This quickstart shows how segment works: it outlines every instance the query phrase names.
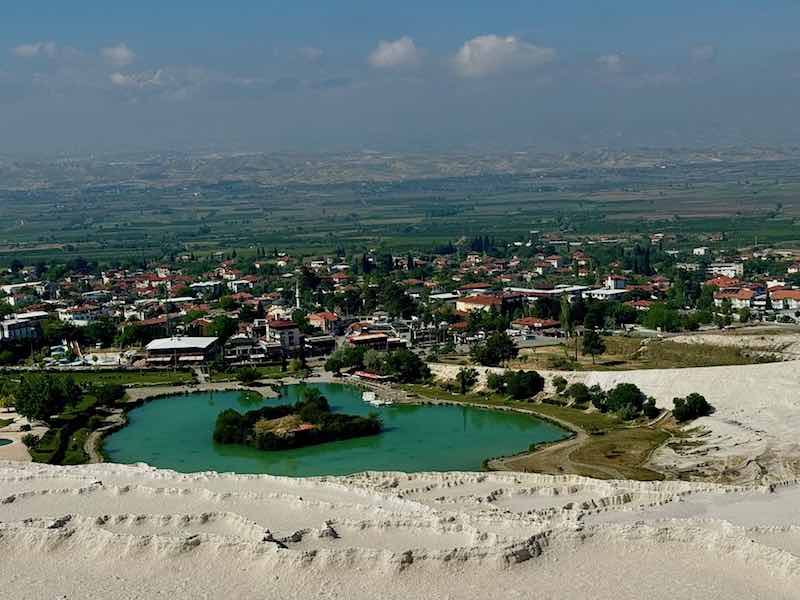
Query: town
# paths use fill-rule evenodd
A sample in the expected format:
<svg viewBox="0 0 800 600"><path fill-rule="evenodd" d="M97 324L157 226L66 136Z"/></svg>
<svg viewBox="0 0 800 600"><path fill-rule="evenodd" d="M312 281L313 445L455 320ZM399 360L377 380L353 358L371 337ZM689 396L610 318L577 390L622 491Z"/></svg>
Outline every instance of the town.
<svg viewBox="0 0 800 600"><path fill-rule="evenodd" d="M739 252L713 249L722 235L708 235L707 245L679 244L662 233L634 239L561 239L546 233L532 232L528 240L507 242L482 238L447 245L437 254L363 252L358 255L294 256L276 249L205 256L183 255L134 267L113 268L78 258L63 264L11 265L1 276L0 364L8 367L66 369L80 367L150 369L202 368L222 371L244 366L274 366L297 371L345 346L383 351L407 348L425 357L466 355L497 331L521 348L563 344L566 338L621 334L661 335L678 332L728 328L759 322L794 325L800 315L800 252L756 246ZM602 355L602 338L586 351Z"/></svg>

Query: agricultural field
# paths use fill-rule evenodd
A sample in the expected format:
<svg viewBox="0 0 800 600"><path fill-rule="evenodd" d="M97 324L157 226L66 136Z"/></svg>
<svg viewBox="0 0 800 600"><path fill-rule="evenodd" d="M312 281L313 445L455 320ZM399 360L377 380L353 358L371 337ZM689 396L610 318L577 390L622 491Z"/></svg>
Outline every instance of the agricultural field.
<svg viewBox="0 0 800 600"><path fill-rule="evenodd" d="M199 255L234 249L243 253L272 248L310 254L342 249L389 248L394 251L432 249L439 245L480 234L507 241L525 241L533 230L560 232L567 236L611 236L640 234L646 221L649 229L674 234L688 245L711 233L725 233L723 244L761 243L791 243L800 240L800 160L780 160L700 163L618 168L536 168L523 173L342 181L333 176L330 183L275 182L230 161L228 173L178 178L159 164L140 170L135 180L107 164L81 179L50 177L37 185L0 187L0 261L68 260L77 256L108 262L160 257L189 251Z"/></svg>

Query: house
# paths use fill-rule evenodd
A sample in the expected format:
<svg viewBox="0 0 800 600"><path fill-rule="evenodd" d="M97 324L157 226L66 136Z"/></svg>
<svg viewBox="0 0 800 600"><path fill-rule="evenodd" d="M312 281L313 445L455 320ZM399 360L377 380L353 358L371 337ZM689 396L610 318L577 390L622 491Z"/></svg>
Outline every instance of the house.
<svg viewBox="0 0 800 600"><path fill-rule="evenodd" d="M719 291L714 293L714 303L716 307L722 307L726 301L730 301L731 308L736 309L750 308L754 299L756 294L753 290L746 288L732 288Z"/></svg>
<svg viewBox="0 0 800 600"><path fill-rule="evenodd" d="M770 290L769 295L773 308L780 310L800 310L800 289L777 289L775 290Z"/></svg>
<svg viewBox="0 0 800 600"><path fill-rule="evenodd" d="M708 247L702 246L704 247L697 247L692 250L692 254L695 256L707 256L710 252L710 251L709 247Z"/></svg>
<svg viewBox="0 0 800 600"><path fill-rule="evenodd" d="M371 332L367 333L362 333L347 337L347 341L351 346L362 347L383 351L389 350L395 348L400 348L405 347L405 343L401 339L390 337L388 334L380 332Z"/></svg>
<svg viewBox="0 0 800 600"><path fill-rule="evenodd" d="M265 335L267 342L275 342L280 344L281 348L285 353L292 354L302 347L303 343L302 337L298 326L295 322L288 319L267 319L265 329Z"/></svg>
<svg viewBox="0 0 800 600"><path fill-rule="evenodd" d="M332 353L336 348L336 341L334 337L330 335L323 335L319 336L311 336L305 337L305 342L306 354L309 356L323 356Z"/></svg>
<svg viewBox="0 0 800 600"><path fill-rule="evenodd" d="M605 288L612 290L618 290L626 288L626 279L624 276L616 275L611 274L607 277L605 281Z"/></svg>
<svg viewBox="0 0 800 600"><path fill-rule="evenodd" d="M336 330L340 321L339 317L335 312L325 311L316 313L309 314L307 318L310 325L317 328L326 333L330 334Z"/></svg>
<svg viewBox="0 0 800 600"><path fill-rule="evenodd" d="M787 269L787 274L796 274L800 273L800 263L792 263Z"/></svg>
<svg viewBox="0 0 800 600"><path fill-rule="evenodd" d="M276 342L269 343L243 334L237 334L230 337L225 343L223 350L223 356L226 362L233 364L262 363L271 360L279 360L282 356L282 350L280 344Z"/></svg>
<svg viewBox="0 0 800 600"><path fill-rule="evenodd" d="M476 295L456 300L456 310L462 312L467 313L475 311L490 311L493 307L498 310L502 307L503 301L499 296L480 295Z"/></svg>
<svg viewBox="0 0 800 600"><path fill-rule="evenodd" d="M597 289L593 289L583 292L583 297L585 298L604 301L610 301L621 300L627 296L630 292L626 289L616 289L601 288Z"/></svg>
<svg viewBox="0 0 800 600"><path fill-rule="evenodd" d="M511 326L512 329L529 333L543 335L558 335L560 332L560 325L559 321L550 319L545 319L537 317L525 317L512 321Z"/></svg>
<svg viewBox="0 0 800 600"><path fill-rule="evenodd" d="M189 287L197 297L205 299L218 297L223 291L224 287L224 283L219 281L207 281L203 282L192 283Z"/></svg>
<svg viewBox="0 0 800 600"><path fill-rule="evenodd" d="M491 284L484 282L477 282L475 283L471 283L460 286L457 290L458 294L462 296L480 295L488 293L491 289Z"/></svg>
<svg viewBox="0 0 800 600"><path fill-rule="evenodd" d="M213 359L219 351L218 338L214 337L173 337L155 339L145 346L146 354L147 365L160 366L202 363Z"/></svg>
<svg viewBox="0 0 800 600"><path fill-rule="evenodd" d="M738 279L724 276L720 276L708 280L704 282L704 285L716 287L720 289L730 288L737 287L741 286L741 281Z"/></svg>
<svg viewBox="0 0 800 600"><path fill-rule="evenodd" d="M59 320L73 325L77 327L84 327L96 321L104 315L103 310L98 306L90 304L85 304L66 308L57 309Z"/></svg>
<svg viewBox="0 0 800 600"><path fill-rule="evenodd" d="M238 279L234 280L230 280L226 282L226 286L229 290L235 294L251 289L252 289L254 283L246 279Z"/></svg>
<svg viewBox="0 0 800 600"><path fill-rule="evenodd" d="M654 302L649 300L633 300L624 303L628 306L630 306L638 311L646 312L651 308Z"/></svg>

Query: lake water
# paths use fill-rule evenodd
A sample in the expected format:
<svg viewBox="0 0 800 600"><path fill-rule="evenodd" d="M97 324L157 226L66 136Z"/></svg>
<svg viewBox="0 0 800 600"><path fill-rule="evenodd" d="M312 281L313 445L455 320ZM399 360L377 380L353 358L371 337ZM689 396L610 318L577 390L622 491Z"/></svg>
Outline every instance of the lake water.
<svg viewBox="0 0 800 600"><path fill-rule="evenodd" d="M282 398L246 403L238 392L197 393L158 399L128 412L129 425L105 439L104 451L112 462L125 463L144 462L156 467L188 472L211 470L222 472L257 473L292 476L344 475L367 470L416 472L427 471L480 470L483 459L512 454L526 449L533 443L556 441L566 436L565 432L556 426L523 414L456 406L401 405L375 408L362 401L360 391L354 387L340 384L307 384L321 390L334 411L367 416L370 411L380 413L385 430L379 435L284 451L262 451L240 445L221 445L213 442L212 435L216 417L221 411L230 408L243 412L268 404L282 404L296 401L302 392L302 385L285 386Z"/></svg>

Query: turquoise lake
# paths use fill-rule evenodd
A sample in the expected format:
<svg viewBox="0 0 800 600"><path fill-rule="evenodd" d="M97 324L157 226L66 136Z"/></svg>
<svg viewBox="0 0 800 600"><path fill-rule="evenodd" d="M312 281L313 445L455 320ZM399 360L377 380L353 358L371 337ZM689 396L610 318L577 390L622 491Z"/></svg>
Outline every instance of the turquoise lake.
<svg viewBox="0 0 800 600"><path fill-rule="evenodd" d="M385 430L379 435L284 451L262 451L243 446L214 444L212 437L215 420L220 411L230 408L243 412L268 404L281 404L297 401L305 384L284 387L283 397L252 403L244 402L239 392L196 393L158 399L128 412L129 425L105 439L104 450L111 461L121 463L143 462L152 466L186 472L213 470L221 472L260 473L289 476L341 475L370 470L415 472L428 471L480 470L483 459L513 454L525 450L533 443L557 441L567 434L555 425L523 414L456 406L405 405L375 408L362 401L360 391L355 387L339 384L306 384L320 389L336 412L364 415L376 411L382 418Z"/></svg>

